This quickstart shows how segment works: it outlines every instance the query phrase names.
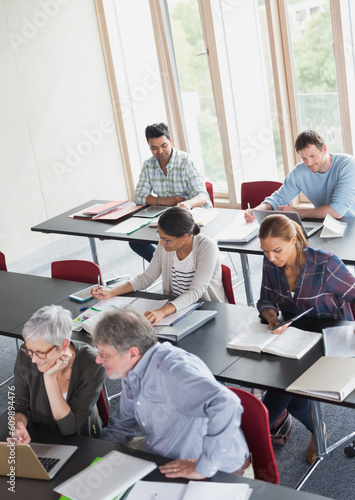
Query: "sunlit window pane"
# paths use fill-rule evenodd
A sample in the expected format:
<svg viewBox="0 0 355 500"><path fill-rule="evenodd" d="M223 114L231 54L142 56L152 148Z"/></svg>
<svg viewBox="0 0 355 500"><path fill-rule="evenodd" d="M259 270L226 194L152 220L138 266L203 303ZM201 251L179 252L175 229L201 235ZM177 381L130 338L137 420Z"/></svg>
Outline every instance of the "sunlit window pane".
<svg viewBox="0 0 355 500"><path fill-rule="evenodd" d="M333 41L329 0L314 0L302 1L288 0L287 4L289 31L293 55L293 61L299 126L301 130L310 129L316 130L324 136L329 150L339 152L343 151L339 103L333 47Z"/></svg>
<svg viewBox="0 0 355 500"><path fill-rule="evenodd" d="M197 0L167 0L173 42L179 81L184 118L184 123L187 134L188 149L194 160L204 173L206 180L212 181L218 191L227 191L227 187L222 149L211 84L207 57L202 32Z"/></svg>
<svg viewBox="0 0 355 500"><path fill-rule="evenodd" d="M137 183L143 160L151 156L145 137L144 132L147 125L158 122L166 122L166 113L156 52L149 2L143 2L139 0L104 0L105 15L107 24L110 43L122 114L130 158L134 182Z"/></svg>

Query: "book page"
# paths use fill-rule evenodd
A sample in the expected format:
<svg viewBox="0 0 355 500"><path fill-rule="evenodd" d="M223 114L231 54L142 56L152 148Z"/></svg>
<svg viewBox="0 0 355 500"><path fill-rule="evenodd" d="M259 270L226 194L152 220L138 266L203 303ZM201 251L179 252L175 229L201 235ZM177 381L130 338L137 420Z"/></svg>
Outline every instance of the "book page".
<svg viewBox="0 0 355 500"><path fill-rule="evenodd" d="M341 326L335 327L331 327L323 329L323 336L325 355L335 357L355 357L355 322L351 325Z"/></svg>
<svg viewBox="0 0 355 500"><path fill-rule="evenodd" d="M291 326L290 325L282 334L275 334L275 337L272 343L267 346L263 351L281 356L300 359L310 348L322 338L321 334L312 332L304 331Z"/></svg>
<svg viewBox="0 0 355 500"><path fill-rule="evenodd" d="M224 483L205 482L195 481L189 481L183 500L214 500L218 499L229 500L244 500L248 499L252 491L248 484Z"/></svg>
<svg viewBox="0 0 355 500"><path fill-rule="evenodd" d="M182 500L184 499L184 495L187 485L185 484L165 482L145 481L138 481L134 486L131 491L126 498L128 500L133 500L156 499Z"/></svg>
<svg viewBox="0 0 355 500"><path fill-rule="evenodd" d="M240 334L227 344L227 348L231 348L243 350L249 350L255 352L260 352L271 342L275 339L275 334L270 333L268 325L260 323L252 322L247 329Z"/></svg>

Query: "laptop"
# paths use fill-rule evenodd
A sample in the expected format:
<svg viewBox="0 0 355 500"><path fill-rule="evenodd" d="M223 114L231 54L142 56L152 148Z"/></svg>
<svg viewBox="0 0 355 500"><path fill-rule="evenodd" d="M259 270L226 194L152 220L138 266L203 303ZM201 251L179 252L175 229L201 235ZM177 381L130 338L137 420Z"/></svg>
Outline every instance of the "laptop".
<svg viewBox="0 0 355 500"><path fill-rule="evenodd" d="M156 217L161 214L166 210L171 207L164 206L160 206L152 205L153 206L148 206L141 211L137 212L134 216L134 217L138 217L151 218Z"/></svg>
<svg viewBox="0 0 355 500"><path fill-rule="evenodd" d="M173 326L155 326L154 329L159 339L169 340L174 342L178 342L188 335L202 326L213 318L217 315L217 311L199 310L194 310L185 317L180 321Z"/></svg>
<svg viewBox="0 0 355 500"><path fill-rule="evenodd" d="M276 214L280 215L284 215L288 217L299 224L303 230L304 236L308 238L323 227L323 222L316 222L312 221L302 222L301 218L297 212L291 212L272 210L273 211L267 210L253 210L252 211L256 219L259 224L261 223L263 219L270 215L274 215Z"/></svg>
<svg viewBox="0 0 355 500"><path fill-rule="evenodd" d="M46 444L31 443L31 445L19 444L20 443L13 444L6 442L0 442L0 476L7 476L14 475L18 477L47 480L51 480L78 448L77 446Z"/></svg>

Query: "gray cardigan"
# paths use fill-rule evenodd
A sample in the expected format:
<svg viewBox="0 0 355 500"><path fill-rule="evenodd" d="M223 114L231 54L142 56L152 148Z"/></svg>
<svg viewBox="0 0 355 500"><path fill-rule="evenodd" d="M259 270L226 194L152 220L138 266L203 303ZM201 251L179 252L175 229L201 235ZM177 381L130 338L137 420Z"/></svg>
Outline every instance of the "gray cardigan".
<svg viewBox="0 0 355 500"><path fill-rule="evenodd" d="M63 435L67 435L76 433L88 435L93 423L100 429L101 425L100 420L97 415L96 403L98 399L105 376L105 371L103 367L95 363L96 351L87 343L71 340L76 350L76 356L74 361L66 400L71 409L70 413L65 417L59 420L54 420L47 395L42 372L38 371L37 366L22 351L18 352L14 370L15 378L15 411L25 414L29 422L57 427Z"/></svg>
<svg viewBox="0 0 355 500"><path fill-rule="evenodd" d="M218 302L228 302L224 291L219 250L215 241L210 239L204 235L200 234L193 238L194 263L196 271L189 290L176 298L171 302L175 307L177 311L194 303L200 299ZM129 281L135 291L144 289L151 285L162 274L163 294L173 294L172 279L172 274L171 272L174 252L167 252L162 245L158 245L154 253L153 258L146 271Z"/></svg>

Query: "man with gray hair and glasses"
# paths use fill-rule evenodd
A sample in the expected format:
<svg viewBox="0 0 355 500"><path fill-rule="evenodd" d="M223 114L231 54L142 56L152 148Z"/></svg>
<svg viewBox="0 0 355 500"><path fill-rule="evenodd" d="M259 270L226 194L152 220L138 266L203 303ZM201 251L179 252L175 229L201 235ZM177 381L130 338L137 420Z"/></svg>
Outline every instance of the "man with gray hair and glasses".
<svg viewBox="0 0 355 500"><path fill-rule="evenodd" d="M108 426L102 431L100 439L123 445L130 446L130 442L143 434L140 449L163 456L175 459L159 468L167 477L176 478L200 479L213 476L218 470L250 477L254 477L248 449L243 433L240 427L243 410L239 398L228 389L218 383L204 363L197 357L167 342L158 343L154 328L143 315L132 310L107 311L96 327L93 338L98 350L96 362L102 364L111 379L122 379L122 390L119 409L110 417Z"/></svg>

